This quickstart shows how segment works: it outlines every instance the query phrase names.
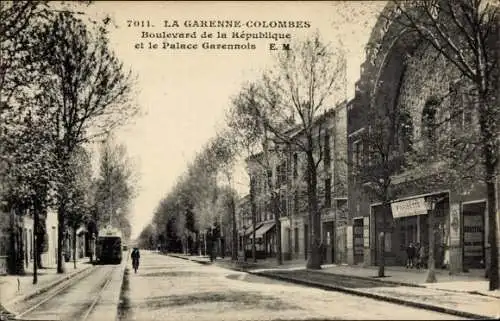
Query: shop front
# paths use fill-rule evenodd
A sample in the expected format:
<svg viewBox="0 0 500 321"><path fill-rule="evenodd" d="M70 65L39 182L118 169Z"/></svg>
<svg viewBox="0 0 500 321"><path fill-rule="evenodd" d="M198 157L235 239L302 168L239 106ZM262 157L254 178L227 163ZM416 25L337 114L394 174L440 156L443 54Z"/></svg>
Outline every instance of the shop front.
<svg viewBox="0 0 500 321"><path fill-rule="evenodd" d="M476 202L471 202L462 204L462 220L463 224L462 228L463 250L463 266L465 270L470 269L480 269L485 268L485 241L486 201L478 201Z"/></svg>
<svg viewBox="0 0 500 321"><path fill-rule="evenodd" d="M385 235L384 243L385 247L384 251L386 265L403 266L407 263L407 250L410 244L419 247L424 247L424 252L428 254L429 244L429 213L433 216L434 226L433 230L435 235L434 250L437 268L446 268L449 264L449 254L448 250L449 244L449 200L447 194L441 194L402 200L397 200L391 203L390 206L375 206L373 210L375 214L375 231L377 236L383 231ZM376 262L378 262L378 248L380 245L377 239L375 255ZM431 206L431 199L436 201L433 210L430 210Z"/></svg>
<svg viewBox="0 0 500 321"><path fill-rule="evenodd" d="M262 238L263 238L264 242L264 249L266 257L274 257L276 254L276 232L275 225L274 221L269 223L265 223L258 231L257 229L257 237Z"/></svg>
<svg viewBox="0 0 500 321"><path fill-rule="evenodd" d="M353 240L354 260L354 264L359 264L363 263L364 257L364 234L363 219L362 217L360 218L354 218L353 223Z"/></svg>
<svg viewBox="0 0 500 321"><path fill-rule="evenodd" d="M335 250L334 243L335 238L334 233L334 222L332 221L322 222L322 226L323 244L324 244L323 251L322 256L323 254L323 262L326 264L330 264L334 262L335 255L334 250Z"/></svg>

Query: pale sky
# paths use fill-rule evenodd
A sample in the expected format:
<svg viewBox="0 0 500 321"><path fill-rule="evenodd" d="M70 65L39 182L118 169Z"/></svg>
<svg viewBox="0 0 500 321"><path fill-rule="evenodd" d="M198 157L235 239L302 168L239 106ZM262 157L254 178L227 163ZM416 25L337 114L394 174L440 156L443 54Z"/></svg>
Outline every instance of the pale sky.
<svg viewBox="0 0 500 321"><path fill-rule="evenodd" d="M117 140L124 143L130 156L135 162L139 177L139 193L133 203L132 216L132 237L136 237L145 225L149 223L159 202L171 189L180 175L186 170L187 164L224 123L225 112L229 108L231 97L237 93L243 82L259 76L261 71L273 61L272 52L268 49L269 39L248 40L258 47L254 50L192 50L134 49L137 43L144 42L144 47L148 46L148 39L140 39L142 31L157 32L189 32L196 31L198 35L204 31L225 31L229 34L234 31L247 30L251 32L268 31L282 33L291 33L292 41L318 30L323 40L337 44L340 40L348 54L348 98L352 97L355 82L359 77L359 69L364 57L364 49L376 17L385 2L369 2L353 1L346 3L338 2L172 2L101 2L97 1L88 10L95 15L109 14L115 24L110 33L112 47L118 57L138 76L136 100L144 115L116 133ZM183 26L185 20L240 20L243 24L247 21L309 21L312 27L305 29L232 29L204 28L190 29ZM127 27L127 20L149 21L155 28ZM242 195L248 191L245 175L240 176L235 186ZM199 38L194 40L180 39L156 39L155 42L194 42L200 45L205 41ZM163 28L164 20L171 22L177 20L181 27ZM228 39L223 42L243 44L247 41Z"/></svg>

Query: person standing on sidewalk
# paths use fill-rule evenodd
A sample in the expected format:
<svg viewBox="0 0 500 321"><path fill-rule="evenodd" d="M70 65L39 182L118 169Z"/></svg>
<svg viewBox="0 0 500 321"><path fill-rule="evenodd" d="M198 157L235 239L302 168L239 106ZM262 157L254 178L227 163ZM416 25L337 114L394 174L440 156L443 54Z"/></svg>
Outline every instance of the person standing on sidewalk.
<svg viewBox="0 0 500 321"><path fill-rule="evenodd" d="M413 268L414 259L415 255L415 248L412 242L410 242L406 250L407 254L407 263L406 268Z"/></svg>
<svg viewBox="0 0 500 321"><path fill-rule="evenodd" d="M425 248L424 244L421 244L419 248L419 267L420 267L424 268L426 265L426 255Z"/></svg>
<svg viewBox="0 0 500 321"><path fill-rule="evenodd" d="M414 264L417 269L420 269L421 264L420 251L421 246L420 243L417 242L415 245L415 262Z"/></svg>

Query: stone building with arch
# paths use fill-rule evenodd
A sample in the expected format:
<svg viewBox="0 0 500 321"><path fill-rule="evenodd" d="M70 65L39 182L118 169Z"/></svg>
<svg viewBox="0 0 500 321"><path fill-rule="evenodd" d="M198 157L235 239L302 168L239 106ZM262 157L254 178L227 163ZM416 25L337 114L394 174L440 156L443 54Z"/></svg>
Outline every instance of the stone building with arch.
<svg viewBox="0 0 500 321"><path fill-rule="evenodd" d="M394 20L385 18L400 14L389 3L384 9L373 29L366 50L366 59L361 67L360 78L356 85L355 97L347 112L348 168L348 196L349 218L347 234L348 264L377 265L379 253L378 235L383 231L385 235L384 255L386 264L404 266L406 261L406 248L411 243L418 243L428 247L428 219L430 207L433 207L435 241L436 267L456 272L472 269L484 269L488 260L488 222L486 210L486 191L479 178L480 165L471 166L469 170L460 161L456 163L458 169L449 167L440 160L440 156L450 152L450 138L477 134L477 116L471 107L472 87L455 67L426 42ZM390 182L385 202L380 196L372 192L372 186L385 181ZM373 138L379 132L378 142L384 142L385 160L375 159L377 143ZM409 169L407 156L410 151L417 151L422 162L419 169L412 158L413 169ZM381 174L372 176L360 174L365 172Z"/></svg>

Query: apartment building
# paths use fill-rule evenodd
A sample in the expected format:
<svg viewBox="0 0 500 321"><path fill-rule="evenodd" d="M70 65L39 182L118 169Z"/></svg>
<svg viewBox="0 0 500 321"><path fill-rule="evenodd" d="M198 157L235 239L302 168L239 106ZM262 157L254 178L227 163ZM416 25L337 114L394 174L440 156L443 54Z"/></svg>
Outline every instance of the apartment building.
<svg viewBox="0 0 500 321"><path fill-rule="evenodd" d="M280 236L283 260L308 259L310 227L307 200L306 169L305 155L303 151L290 146L282 147L271 146L267 154L263 153L253 155L246 160L249 172L255 193L256 221L256 247L260 257L274 257L276 253L276 215L280 225ZM323 257L325 263L338 262L347 262L347 241L346 237L347 217L347 174L346 145L346 113L348 102L344 102L329 110L315 119L315 124L322 126L315 138L317 140L315 146L321 146L321 158L318 168L318 200L321 211L321 227L322 241L324 250ZM301 131L298 127L290 130L287 134L294 139L301 139ZM247 238L251 239L253 230L250 226Z"/></svg>

